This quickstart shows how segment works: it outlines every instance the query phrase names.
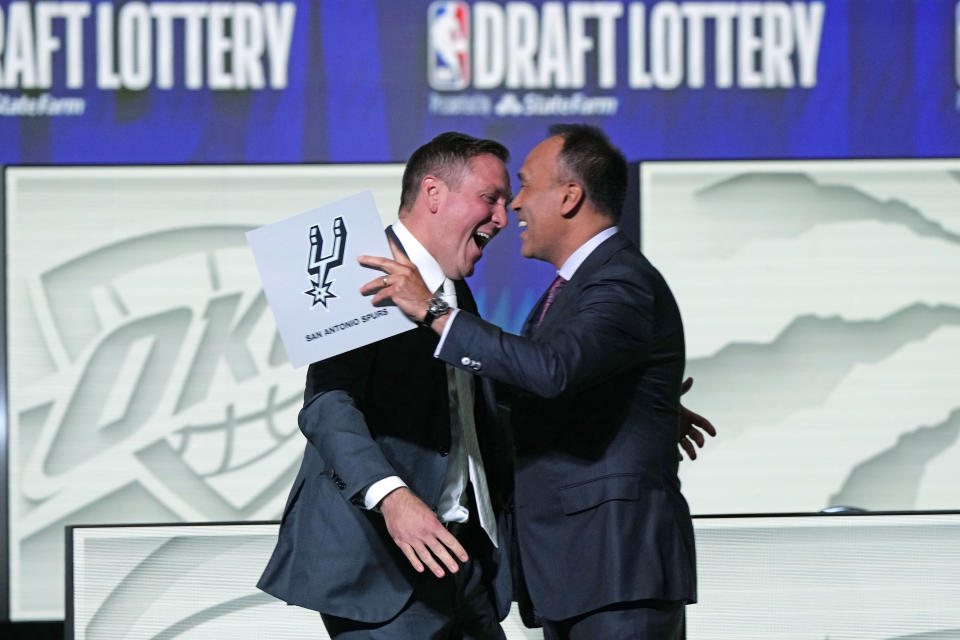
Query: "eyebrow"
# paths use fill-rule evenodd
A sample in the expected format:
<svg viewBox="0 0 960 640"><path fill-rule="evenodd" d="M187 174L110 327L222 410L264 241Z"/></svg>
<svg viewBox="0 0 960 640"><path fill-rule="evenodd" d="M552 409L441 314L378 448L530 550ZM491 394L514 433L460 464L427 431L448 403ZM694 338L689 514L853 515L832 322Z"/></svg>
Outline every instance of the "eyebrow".
<svg viewBox="0 0 960 640"><path fill-rule="evenodd" d="M484 191L488 190L499 196L503 196L508 203L512 201L513 195L509 188L505 189L501 189L499 186L491 184L486 187Z"/></svg>

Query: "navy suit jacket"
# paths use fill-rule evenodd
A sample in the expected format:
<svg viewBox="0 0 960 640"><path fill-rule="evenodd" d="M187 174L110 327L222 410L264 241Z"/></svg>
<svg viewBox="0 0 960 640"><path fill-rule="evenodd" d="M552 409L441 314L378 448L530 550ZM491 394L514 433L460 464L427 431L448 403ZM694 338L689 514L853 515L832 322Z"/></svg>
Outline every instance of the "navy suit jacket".
<svg viewBox="0 0 960 640"><path fill-rule="evenodd" d="M450 444L450 422L446 365L432 356L439 337L429 329L420 327L312 365L307 372L304 406L299 415L299 425L308 441L300 469L284 510L277 545L257 587L291 604L358 621L383 622L397 614L410 597L418 580L437 580L429 571L417 575L390 536L380 513L362 508L362 493L371 483L393 474L402 478L414 493L435 510L445 476ZM479 442L498 522L500 540L510 540L509 525L504 508L512 479L510 475L511 446L498 418L491 382L475 378L475 414ZM507 615L512 592L505 543L483 565L501 620ZM459 308L477 310L466 283L456 282Z"/></svg>
<svg viewBox="0 0 960 640"><path fill-rule="evenodd" d="M439 358L520 389L513 399L511 421L516 448L516 528L525 583L537 616L560 621L613 603L649 599L695 602L696 596L694 537L689 511L678 481L677 433L680 389L685 362L682 323L675 300L661 275L620 231L596 248L557 296L540 326L531 327L543 301L532 310L524 337L510 335L470 314L460 313L450 327Z"/></svg>

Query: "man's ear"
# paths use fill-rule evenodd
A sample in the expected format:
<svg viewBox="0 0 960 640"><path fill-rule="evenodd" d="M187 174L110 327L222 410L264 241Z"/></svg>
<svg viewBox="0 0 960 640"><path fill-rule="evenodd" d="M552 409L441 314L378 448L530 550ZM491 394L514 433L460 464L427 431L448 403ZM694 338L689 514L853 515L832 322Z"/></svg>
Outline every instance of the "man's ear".
<svg viewBox="0 0 960 640"><path fill-rule="evenodd" d="M437 213L440 205L445 186L442 180L431 174L427 174L423 179L420 186L421 194L428 208L431 213Z"/></svg>
<svg viewBox="0 0 960 640"><path fill-rule="evenodd" d="M579 209L585 198L585 191L580 183L571 181L564 184L562 188L561 214L566 217L574 215Z"/></svg>

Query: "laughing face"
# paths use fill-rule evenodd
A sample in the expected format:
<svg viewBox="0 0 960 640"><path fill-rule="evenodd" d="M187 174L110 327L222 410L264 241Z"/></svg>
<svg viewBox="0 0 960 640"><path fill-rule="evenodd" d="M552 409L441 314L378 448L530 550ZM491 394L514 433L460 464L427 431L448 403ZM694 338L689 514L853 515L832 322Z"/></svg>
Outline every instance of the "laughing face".
<svg viewBox="0 0 960 640"><path fill-rule="evenodd" d="M562 211L564 200L564 183L559 179L559 155L563 145L563 139L557 135L543 141L529 153L519 173L521 188L510 206L517 213L522 243L521 252L524 257L537 259L556 264L558 249L561 245L559 237L561 230L557 222L558 212Z"/></svg>
<svg viewBox="0 0 960 640"><path fill-rule="evenodd" d="M493 155L479 155L470 159L458 183L454 188L445 188L437 212L438 219L435 230L438 235L437 250L431 252L438 260L446 276L452 279L461 279L472 274L487 242L506 225L507 217L506 207L511 197L509 179L506 168L502 161Z"/></svg>

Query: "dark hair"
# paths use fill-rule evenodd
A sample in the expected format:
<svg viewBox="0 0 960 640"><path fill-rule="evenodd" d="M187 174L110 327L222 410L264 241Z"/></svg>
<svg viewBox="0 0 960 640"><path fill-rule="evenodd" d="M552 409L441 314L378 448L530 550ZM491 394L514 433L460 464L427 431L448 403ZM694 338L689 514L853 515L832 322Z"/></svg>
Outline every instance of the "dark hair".
<svg viewBox="0 0 960 640"><path fill-rule="evenodd" d="M456 189L459 185L469 160L476 156L488 154L493 155L506 164L509 160L509 152L505 146L493 140L476 138L457 132L446 132L440 134L414 151L408 160L403 174L400 211L409 211L416 200L420 184L425 176L429 174L437 175L450 189Z"/></svg>
<svg viewBox="0 0 960 640"><path fill-rule="evenodd" d="M559 170L563 180L571 179L581 183L585 190L586 198L591 201L598 211L609 216L615 221L620 219L627 186L627 162L621 151L611 143L605 133L597 127L584 124L554 124L549 129L550 136L560 136L564 141L559 157L560 165Z"/></svg>

